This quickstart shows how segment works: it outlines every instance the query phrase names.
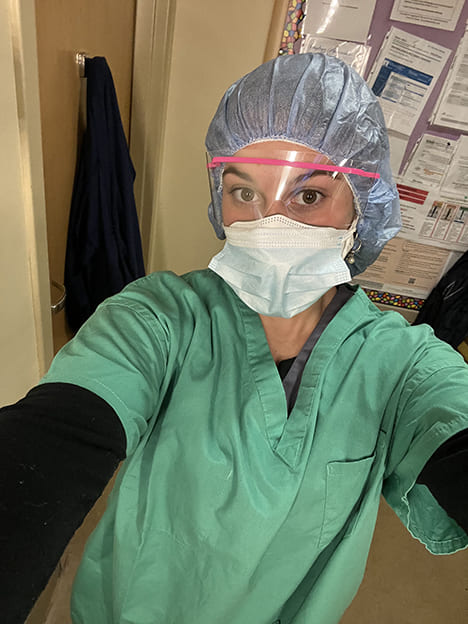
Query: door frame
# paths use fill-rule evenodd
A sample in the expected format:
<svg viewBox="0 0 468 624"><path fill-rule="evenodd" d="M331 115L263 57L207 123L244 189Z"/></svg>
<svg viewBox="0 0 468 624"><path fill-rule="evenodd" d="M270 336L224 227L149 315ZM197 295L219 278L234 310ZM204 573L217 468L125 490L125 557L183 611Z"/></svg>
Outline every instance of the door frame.
<svg viewBox="0 0 468 624"><path fill-rule="evenodd" d="M153 256L152 247L156 238L156 215L161 176L162 154L167 107L173 36L175 22L176 2L172 0L137 0L136 9L132 101L130 128L130 153L138 175L135 181L134 190L141 231L143 252L148 272L152 269L147 264Z"/></svg>
<svg viewBox="0 0 468 624"><path fill-rule="evenodd" d="M40 379L49 366L53 353L51 310L42 150L34 0L4 0L1 5L1 49L2 83L1 110L4 129L1 147L3 190L2 212L4 257L2 261L9 264L1 269L0 284L2 293L1 330L2 358L3 365L0 401L14 400Z"/></svg>

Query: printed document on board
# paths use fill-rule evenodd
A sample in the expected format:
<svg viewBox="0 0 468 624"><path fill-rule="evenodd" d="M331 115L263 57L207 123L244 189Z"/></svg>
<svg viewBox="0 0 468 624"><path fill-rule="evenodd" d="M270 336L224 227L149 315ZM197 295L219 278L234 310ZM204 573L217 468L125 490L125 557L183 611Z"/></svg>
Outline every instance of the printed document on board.
<svg viewBox="0 0 468 624"><path fill-rule="evenodd" d="M403 175L406 182L422 186L426 188L440 188L441 184L448 172L457 142L458 141L426 133L422 135L409 158L406 168Z"/></svg>
<svg viewBox="0 0 468 624"><path fill-rule="evenodd" d="M372 69L368 82L379 99L389 129L407 136L411 134L417 121L438 78L450 55L450 49L444 47L396 28L392 27L387 36Z"/></svg>
<svg viewBox="0 0 468 624"><path fill-rule="evenodd" d="M465 0L445 0L442 2L431 0L395 0L390 18L393 20L446 30L453 31L457 24Z"/></svg>
<svg viewBox="0 0 468 624"><path fill-rule="evenodd" d="M468 132L468 36L466 32L459 45L451 68L438 102L433 122L433 124Z"/></svg>
<svg viewBox="0 0 468 624"><path fill-rule="evenodd" d="M353 280L366 288L389 292L411 297L426 298L442 277L459 256L445 249L437 249L407 240L398 236L387 243L377 260L363 273Z"/></svg>
<svg viewBox="0 0 468 624"><path fill-rule="evenodd" d="M431 191L419 187L407 185L404 181L397 184L400 200L402 227L399 237L429 246L446 249L451 251L464 252L468 250L468 203L460 199L452 198L445 195L440 191Z"/></svg>

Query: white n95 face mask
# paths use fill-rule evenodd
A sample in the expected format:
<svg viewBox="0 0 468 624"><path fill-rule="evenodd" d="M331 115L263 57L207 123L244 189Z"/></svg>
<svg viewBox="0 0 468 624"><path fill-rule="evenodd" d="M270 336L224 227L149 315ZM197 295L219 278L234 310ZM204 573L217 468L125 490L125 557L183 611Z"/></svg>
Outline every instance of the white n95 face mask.
<svg viewBox="0 0 468 624"><path fill-rule="evenodd" d="M347 282L352 278L344 259L353 246L356 220L348 230L340 230L330 227L319 227L307 225L290 219L282 215L273 215L253 221L239 221L225 227L226 242L222 251L212 258L208 267L224 279L246 305L258 313L264 315L290 318L308 308L334 286Z"/></svg>

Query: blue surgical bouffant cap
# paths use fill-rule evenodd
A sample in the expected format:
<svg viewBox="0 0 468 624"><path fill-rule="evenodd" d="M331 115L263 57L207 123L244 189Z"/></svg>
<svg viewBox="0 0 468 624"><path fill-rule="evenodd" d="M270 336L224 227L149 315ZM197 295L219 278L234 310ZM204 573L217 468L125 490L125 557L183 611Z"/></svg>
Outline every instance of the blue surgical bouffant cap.
<svg viewBox="0 0 468 624"><path fill-rule="evenodd" d="M375 96L362 78L350 67L338 59L322 54L307 53L279 57L262 65L233 84L224 95L209 127L206 139L206 146L210 157L231 156L248 145L261 141L278 140L295 142L322 153L337 165L346 165L381 174L379 179L373 180L355 175L347 177L354 194L359 216L353 262L349 266L352 276L361 273L376 259L386 242L398 233L401 226L398 194L392 178L389 157L389 144L383 114ZM209 216L219 238L224 238L221 207L222 198L221 180L209 209Z"/></svg>

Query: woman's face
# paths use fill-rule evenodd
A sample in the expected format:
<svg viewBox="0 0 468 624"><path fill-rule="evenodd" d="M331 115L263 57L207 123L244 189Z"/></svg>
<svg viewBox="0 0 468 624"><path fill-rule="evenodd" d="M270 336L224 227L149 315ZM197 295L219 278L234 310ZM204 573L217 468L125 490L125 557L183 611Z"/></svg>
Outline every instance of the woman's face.
<svg viewBox="0 0 468 624"><path fill-rule="evenodd" d="M294 166L238 162L225 164L223 175L223 191L222 200L223 222L226 227L237 221L250 221L273 215L280 214L308 225L347 229L351 224L355 216L352 191L343 175L339 173L297 166L297 162L331 165L335 164L318 152L302 146L282 141L267 141L250 145L238 151L234 157L296 161Z"/></svg>

